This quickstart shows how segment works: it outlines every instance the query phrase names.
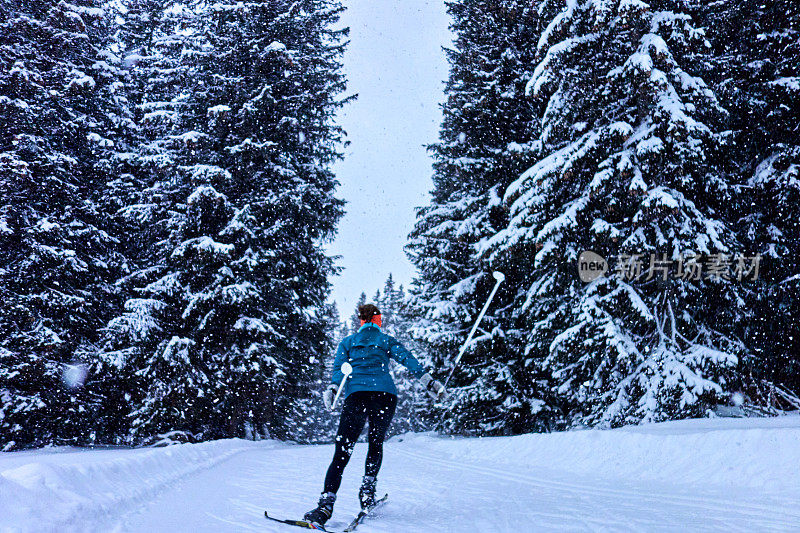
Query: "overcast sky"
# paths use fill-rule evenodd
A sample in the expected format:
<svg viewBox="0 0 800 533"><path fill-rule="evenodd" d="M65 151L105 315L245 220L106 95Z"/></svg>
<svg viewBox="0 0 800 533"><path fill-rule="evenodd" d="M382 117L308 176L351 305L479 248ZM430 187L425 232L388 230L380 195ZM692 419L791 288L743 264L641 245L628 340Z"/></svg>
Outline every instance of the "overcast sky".
<svg viewBox="0 0 800 533"><path fill-rule="evenodd" d="M371 297L391 272L397 282L407 286L415 271L405 256L403 247L414 223L415 207L426 205L431 187L431 161L423 145L436 141L441 117L439 105L443 98L443 83L447 76L448 68L442 47L450 44L449 19L443 2L432 0L344 0L347 9L341 22L351 28L349 47L344 58L345 71L348 78L348 93L358 93L358 99L346 107L339 116L339 122L346 129L351 145L345 149L345 159L334 168L341 185L337 196L347 201L346 214L340 222L338 236L329 249L329 253L342 256L337 263L345 269L340 276L334 277L332 299L337 302L344 318L350 315L362 290Z"/></svg>

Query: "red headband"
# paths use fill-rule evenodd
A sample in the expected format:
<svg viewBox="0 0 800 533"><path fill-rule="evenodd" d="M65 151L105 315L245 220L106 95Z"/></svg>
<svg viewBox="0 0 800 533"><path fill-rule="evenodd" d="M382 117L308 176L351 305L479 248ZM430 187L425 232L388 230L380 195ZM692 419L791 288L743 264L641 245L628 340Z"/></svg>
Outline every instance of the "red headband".
<svg viewBox="0 0 800 533"><path fill-rule="evenodd" d="M382 318L381 314L376 314L368 321L372 323L373 323L380 327L382 326ZM363 320L360 320L360 324L363 326L367 321Z"/></svg>

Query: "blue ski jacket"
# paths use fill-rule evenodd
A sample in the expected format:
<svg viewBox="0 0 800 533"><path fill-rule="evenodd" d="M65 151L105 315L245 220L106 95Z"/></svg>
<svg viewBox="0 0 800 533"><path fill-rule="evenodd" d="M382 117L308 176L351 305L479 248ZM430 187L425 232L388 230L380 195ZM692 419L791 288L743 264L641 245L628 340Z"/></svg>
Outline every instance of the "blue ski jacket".
<svg viewBox="0 0 800 533"><path fill-rule="evenodd" d="M339 343L333 366L331 382L339 386L344 376L340 368L345 361L352 365L353 371L346 383L342 393L345 398L351 393L359 391L380 391L397 395L397 390L389 372L389 358L393 359L407 368L418 379L426 372L419 361L395 338L382 332L380 328L373 323L366 323L355 334L348 336Z"/></svg>

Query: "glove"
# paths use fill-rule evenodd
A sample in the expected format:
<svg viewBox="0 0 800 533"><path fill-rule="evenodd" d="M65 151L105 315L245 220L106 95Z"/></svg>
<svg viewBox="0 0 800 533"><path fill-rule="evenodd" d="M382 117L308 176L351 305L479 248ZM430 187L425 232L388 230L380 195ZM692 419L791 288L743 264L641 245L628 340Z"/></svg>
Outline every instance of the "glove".
<svg viewBox="0 0 800 533"><path fill-rule="evenodd" d="M437 380L433 379L433 378L429 373L425 373L420 379L420 382L425 389L428 395L435 399L438 399L442 397L446 394L446 390L443 384Z"/></svg>
<svg viewBox="0 0 800 533"><path fill-rule="evenodd" d="M328 410L331 410L333 403L338 387L336 384L331 384L323 393L323 402L325 406Z"/></svg>

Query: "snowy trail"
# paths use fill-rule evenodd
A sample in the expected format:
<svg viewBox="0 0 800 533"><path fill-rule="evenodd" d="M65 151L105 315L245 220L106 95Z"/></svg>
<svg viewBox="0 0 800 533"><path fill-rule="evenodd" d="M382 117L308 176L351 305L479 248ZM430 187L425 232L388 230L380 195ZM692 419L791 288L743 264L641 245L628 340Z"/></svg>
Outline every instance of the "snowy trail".
<svg viewBox="0 0 800 533"><path fill-rule="evenodd" d="M800 531L800 417L769 421L688 421L612 431L589 431L488 439L449 439L426 435L406 435L388 442L378 489L390 493L390 502L358 529L363 532L652 531ZM53 453L0 454L0 512L3 506L3 491L15 480L32 492L20 504L42 500L41 509L20 514L16 522L0 521L0 531L226 532L241 531L291 532L301 530L268 522L262 517L265 509L280 517L300 517L316 500L333 446L300 446L272 442L252 443L234 440L164 449ZM357 492L367 447L360 443L348 467L329 528L340 532L358 511ZM60 522L45 498L36 498L42 472L47 490L60 494L58 502L69 503L67 488L81 487L80 516L67 506ZM116 475L120 493L112 500L105 499ZM39 472L36 478L25 479L24 472ZM110 484L93 487L98 478Z"/></svg>
<svg viewBox="0 0 800 533"><path fill-rule="evenodd" d="M513 531L517 530L602 531L676 531L689 527L695 531L787 531L800 529L800 500L760 494L750 490L711 490L657 483L625 483L619 480L576 476L569 472L530 470L499 465L490 466L444 459L426 450L425 444L412 441L388 443L380 490L389 492L391 501L376 518L362 525L363 532L429 531ZM119 531L287 531L287 526L265 523L261 515L265 507L281 517L298 517L309 508L320 489L321 480L333 448L329 446L247 451L183 482L126 518ZM358 510L355 496L365 452L363 443L349 465L330 528L340 531Z"/></svg>

